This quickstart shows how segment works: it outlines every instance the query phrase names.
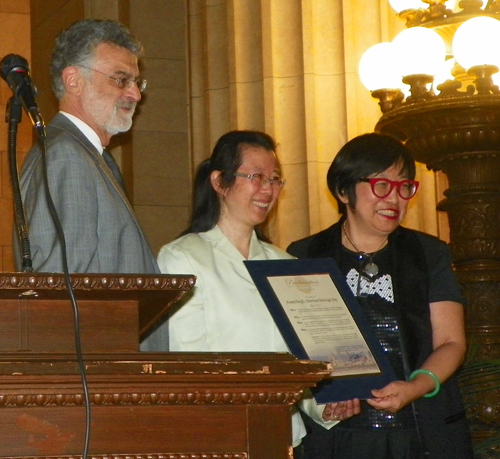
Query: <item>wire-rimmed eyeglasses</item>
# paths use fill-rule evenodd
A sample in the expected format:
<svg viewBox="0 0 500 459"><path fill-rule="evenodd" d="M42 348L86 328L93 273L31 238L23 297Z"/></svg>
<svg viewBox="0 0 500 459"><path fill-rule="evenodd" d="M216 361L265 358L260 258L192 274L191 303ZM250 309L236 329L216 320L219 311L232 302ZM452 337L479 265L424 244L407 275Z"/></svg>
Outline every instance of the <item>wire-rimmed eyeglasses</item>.
<svg viewBox="0 0 500 459"><path fill-rule="evenodd" d="M141 93L146 89L147 85L147 81L146 79L127 77L119 77L108 74L96 69L81 65L79 66L88 69L94 71L103 75L110 79L114 80L118 88L122 89L129 88L134 84L136 84L138 88Z"/></svg>
<svg viewBox="0 0 500 459"><path fill-rule="evenodd" d="M370 183L372 191L375 196L379 198L386 198L392 191L396 187L399 196L403 199L408 200L412 198L416 193L419 185L419 181L412 180L394 181L384 178L363 178L358 181Z"/></svg>
<svg viewBox="0 0 500 459"><path fill-rule="evenodd" d="M259 173L247 174L236 172L234 175L238 177L249 179L253 184L259 187L266 186L264 185L270 184L273 188L277 189L281 189L285 185L286 181L282 179L278 175L270 178L263 174Z"/></svg>

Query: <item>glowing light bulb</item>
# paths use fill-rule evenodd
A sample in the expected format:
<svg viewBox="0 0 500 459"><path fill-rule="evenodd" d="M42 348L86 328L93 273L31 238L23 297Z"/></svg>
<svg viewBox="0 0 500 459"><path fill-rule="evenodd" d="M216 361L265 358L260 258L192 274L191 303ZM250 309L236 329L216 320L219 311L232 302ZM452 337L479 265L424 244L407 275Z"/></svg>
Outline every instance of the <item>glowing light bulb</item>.
<svg viewBox="0 0 500 459"><path fill-rule="evenodd" d="M500 52L497 45L500 41L500 21L490 17L483 16L470 19L462 24L455 33L452 43L453 54L458 63L467 70L474 66L487 65L495 65L500 68Z"/></svg>
<svg viewBox="0 0 500 459"><path fill-rule="evenodd" d="M394 50L393 44L388 42L383 42L370 47L361 57L359 65L359 73L361 81L365 87L371 91L379 89L397 89L402 87L401 74L396 68L397 60Z"/></svg>
<svg viewBox="0 0 500 459"><path fill-rule="evenodd" d="M440 36L433 30L422 27L412 27L401 32L394 38L393 43L397 57L401 76L420 74L431 75L435 75L446 58L446 45Z"/></svg>
<svg viewBox="0 0 500 459"><path fill-rule="evenodd" d="M389 0L389 3L394 10L398 13L405 10L412 9L426 9L429 5L424 3L420 0Z"/></svg>

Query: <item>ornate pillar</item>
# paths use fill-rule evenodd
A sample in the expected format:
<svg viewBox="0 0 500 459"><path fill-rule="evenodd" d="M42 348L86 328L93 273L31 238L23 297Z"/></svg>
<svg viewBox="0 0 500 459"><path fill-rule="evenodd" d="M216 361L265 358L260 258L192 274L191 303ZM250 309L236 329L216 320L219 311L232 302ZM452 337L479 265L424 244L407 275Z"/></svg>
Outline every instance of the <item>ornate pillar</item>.
<svg viewBox="0 0 500 459"><path fill-rule="evenodd" d="M404 141L413 152L415 159L424 163L431 169L444 171L449 179L449 187L445 192L446 198L440 202L438 208L448 213L450 225L450 245L454 259L456 271L468 302L466 313L469 344L469 354L461 375L461 385L476 446L486 438L496 447L500 442L498 427L500 423L500 186L500 94L482 95L458 95L450 97L439 97L429 100L406 105L388 112L378 122L376 130L394 135Z"/></svg>

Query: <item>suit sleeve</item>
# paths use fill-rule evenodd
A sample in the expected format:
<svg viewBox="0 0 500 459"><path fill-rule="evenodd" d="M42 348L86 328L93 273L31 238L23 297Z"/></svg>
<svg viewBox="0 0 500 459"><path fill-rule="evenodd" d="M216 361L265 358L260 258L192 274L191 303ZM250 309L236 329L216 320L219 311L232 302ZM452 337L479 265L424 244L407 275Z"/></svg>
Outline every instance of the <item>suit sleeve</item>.
<svg viewBox="0 0 500 459"><path fill-rule="evenodd" d="M94 163L88 156L67 143L55 143L50 146L47 169L49 187L51 196L64 233L69 272L85 272L90 271L89 267L95 262L98 240L98 202L96 189L99 171ZM33 266L36 271L49 272L62 272L62 259L61 242L56 232L56 227L48 206L43 179L42 159L38 158L28 182L25 198L25 207L30 223L30 239L32 251ZM93 271L99 268L94 266Z"/></svg>

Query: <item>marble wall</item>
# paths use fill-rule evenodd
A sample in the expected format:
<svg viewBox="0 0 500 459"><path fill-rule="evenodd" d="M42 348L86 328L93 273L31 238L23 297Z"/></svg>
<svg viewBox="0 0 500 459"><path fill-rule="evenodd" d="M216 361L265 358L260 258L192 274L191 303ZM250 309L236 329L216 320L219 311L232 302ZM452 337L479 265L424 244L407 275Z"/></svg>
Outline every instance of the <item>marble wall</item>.
<svg viewBox="0 0 500 459"><path fill-rule="evenodd" d="M18 54L30 60L31 53L30 38L30 0L1 0L0 5L0 57L2 58L6 55L12 53ZM12 247L12 234L13 212L12 195L8 161L8 124L3 122L0 128L0 271L14 271ZM28 118L23 113L23 119L18 129L17 142L18 162L22 161L32 142L32 129ZM8 100L12 97L12 92L3 80L0 83L0 113L5 114Z"/></svg>

